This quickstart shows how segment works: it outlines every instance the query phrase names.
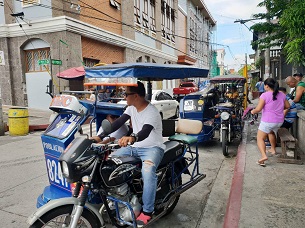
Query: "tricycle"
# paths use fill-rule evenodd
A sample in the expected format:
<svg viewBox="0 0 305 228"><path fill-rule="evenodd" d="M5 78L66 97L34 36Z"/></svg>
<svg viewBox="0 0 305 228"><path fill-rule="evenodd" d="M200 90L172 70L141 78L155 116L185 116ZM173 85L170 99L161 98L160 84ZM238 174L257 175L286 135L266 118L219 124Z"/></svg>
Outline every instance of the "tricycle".
<svg viewBox="0 0 305 228"><path fill-rule="evenodd" d="M217 94L219 97L219 101L213 108L216 112L214 124L219 131L219 137L222 147L222 151L224 156L229 156L228 147L229 143L233 141L233 139L237 139L241 140L243 123L242 119L243 113L243 104L246 99L246 93L244 93L245 89L246 80L243 76L235 75L226 75L222 76L216 76L209 81L216 86L217 90Z"/></svg>
<svg viewBox="0 0 305 228"><path fill-rule="evenodd" d="M221 143L223 155L228 157L228 144L234 139L241 139L242 126L243 104L245 98L244 87L246 83L246 79L244 77L237 75L225 75L223 76L217 76L210 79L203 89L198 92L187 95L180 101L180 114L181 118L200 120L203 124L203 129L197 136L199 142L205 142L215 137L215 131L219 131L219 139Z"/></svg>
<svg viewBox="0 0 305 228"><path fill-rule="evenodd" d="M119 115L123 113L125 105L107 102L79 100L75 96L62 94L53 98L50 108L58 114L42 136L50 185L46 187L42 195L38 197L37 206L38 210L27 219L31 227L53 226L58 227L106 227L107 222L117 227L128 226L137 227L135 219L141 209L141 200L142 184L140 168L141 164L138 160L131 157L123 158L111 158L111 153L118 146L116 143L96 144L86 135L76 136L77 131L81 132L81 126L92 117L90 124L96 121L96 132L102 123L104 132L111 132L111 124L105 120L107 114ZM178 120L177 129L165 143L165 154L158 168L158 189L155 204L155 213L150 224L173 210L178 202L180 195L203 179L206 175L199 172L199 157L197 143L197 138L187 134L197 135L202 129L202 121L188 120ZM148 81L148 94L151 94L151 80L169 79L191 77L207 77L208 70L178 65L140 64L122 64L110 65L85 69L87 78L92 78L86 85L124 85L133 86L137 79ZM190 178L185 178L182 183L182 174L188 174ZM106 83L105 78L111 78Z"/></svg>

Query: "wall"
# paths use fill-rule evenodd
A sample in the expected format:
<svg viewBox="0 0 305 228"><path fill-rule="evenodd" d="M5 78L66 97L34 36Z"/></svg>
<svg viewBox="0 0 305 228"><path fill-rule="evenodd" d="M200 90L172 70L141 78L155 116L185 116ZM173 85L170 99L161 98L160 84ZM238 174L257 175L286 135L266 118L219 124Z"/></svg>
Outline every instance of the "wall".
<svg viewBox="0 0 305 228"><path fill-rule="evenodd" d="M100 60L100 62L110 64L114 62L124 63L124 48L101 42L84 37L81 38L82 51L82 55L84 58L88 58Z"/></svg>
<svg viewBox="0 0 305 228"><path fill-rule="evenodd" d="M293 134L298 140L298 146L304 154L305 150L305 139L304 141L305 135L305 111L303 110L299 110L297 115L298 117L295 122L293 126Z"/></svg>
<svg viewBox="0 0 305 228"><path fill-rule="evenodd" d="M23 5L22 1L14 1L14 12L23 12L24 14L24 18L27 20L35 20L40 19L51 18L52 16L52 9L47 7L51 7L51 1L47 0L40 0L40 3L46 7L40 6L31 5L27 6L23 6ZM22 21L20 20L19 20L20 22Z"/></svg>
<svg viewBox="0 0 305 228"><path fill-rule="evenodd" d="M114 0L120 5L120 9L112 8L114 7L110 6L109 0L100 1L92 0L85 0L87 1L83 1L87 4L82 3L78 3L81 5L81 14L79 18L82 21L93 25L111 32L120 35L122 34L122 26L121 21L122 23L121 11L122 13L121 6L121 0ZM94 9L90 8L91 5ZM89 16L93 18L85 17ZM85 16L82 15L87 15Z"/></svg>
<svg viewBox="0 0 305 228"><path fill-rule="evenodd" d="M0 50L5 51L5 58L6 66L0 66L0 78L2 93L3 104L9 105L26 106L28 105L27 101L25 73L23 47L28 43L28 39L34 39L36 38L41 39L50 44L51 55L52 59L58 59L62 60L62 66L53 66L52 70L55 88L55 92L57 93L61 90L63 90L65 86L68 86L69 81L62 79L58 79L55 75L59 72L72 67L81 66L82 62L81 36L74 33L64 31L62 32L57 32L46 34L23 36L11 38L0 38ZM65 45L60 42L60 39L65 41L69 45Z"/></svg>

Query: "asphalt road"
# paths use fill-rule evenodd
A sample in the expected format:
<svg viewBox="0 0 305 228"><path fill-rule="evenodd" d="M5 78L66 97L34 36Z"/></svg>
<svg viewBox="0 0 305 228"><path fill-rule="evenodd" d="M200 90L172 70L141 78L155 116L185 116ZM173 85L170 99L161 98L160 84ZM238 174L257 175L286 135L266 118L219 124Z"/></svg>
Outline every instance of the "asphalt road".
<svg viewBox="0 0 305 228"><path fill-rule="evenodd" d="M25 136L13 137L5 135L0 137L0 171L1 175L0 196L0 221L1 227L20 228L27 227L26 220L31 213L36 210L36 200L48 183L43 151L40 139L41 132L36 132ZM214 140L199 146L200 160L200 171L208 176L205 179L181 195L180 200L174 211L169 215L152 224L151 227L157 228L179 227L183 228L206 227L210 228L217 227L222 227L227 201L229 194L235 162L235 156L237 151L238 143L234 143L229 147L230 157L226 158L222 155L221 147L218 141Z"/></svg>

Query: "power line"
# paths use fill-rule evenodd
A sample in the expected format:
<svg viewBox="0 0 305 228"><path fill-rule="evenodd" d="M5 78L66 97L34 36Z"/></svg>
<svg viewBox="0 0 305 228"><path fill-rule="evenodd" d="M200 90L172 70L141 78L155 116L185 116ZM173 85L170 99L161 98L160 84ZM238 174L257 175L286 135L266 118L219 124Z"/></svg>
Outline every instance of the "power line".
<svg viewBox="0 0 305 228"><path fill-rule="evenodd" d="M90 9L94 10L114 20L116 20L115 21L99 18L88 15L82 14L78 12L76 12L65 10L61 8L49 6L47 5L34 3L33 5L58 11L59 11L76 15L80 15L89 18L103 21L111 23L120 24L124 25L143 34L144 35L149 37L157 42L158 42L184 54L188 54L168 44L154 38L143 32L136 29L135 26L124 23L117 19L103 12L84 2L80 0L80 2L86 5L87 6L82 6L83 8ZM213 45L221 46L229 48L229 46L227 45L216 43L212 43L207 41L195 39L177 35L173 35L175 36L183 39L195 41L196 42L200 42L208 44ZM70 1L63 0L64 2L71 3ZM22 2L23 2L23 0L17 0L15 1ZM115 29L115 27L113 27L107 26L107 27ZM232 56L232 54L230 48L229 50ZM209 63L205 61L204 61L207 65ZM163 32L161 31L155 31L158 32Z"/></svg>

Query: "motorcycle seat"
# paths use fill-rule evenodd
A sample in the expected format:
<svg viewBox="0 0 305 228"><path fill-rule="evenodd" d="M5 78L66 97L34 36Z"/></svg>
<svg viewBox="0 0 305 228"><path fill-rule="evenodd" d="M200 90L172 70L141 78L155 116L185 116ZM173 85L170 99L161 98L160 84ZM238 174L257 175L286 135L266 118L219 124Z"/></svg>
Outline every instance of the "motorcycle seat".
<svg viewBox="0 0 305 228"><path fill-rule="evenodd" d="M176 157L180 156L183 152L183 145L177 141L166 141L164 144L166 147L163 158L160 164L159 163L159 167L166 165L171 161L175 160Z"/></svg>

